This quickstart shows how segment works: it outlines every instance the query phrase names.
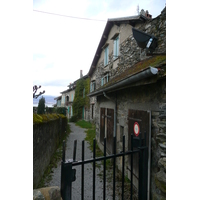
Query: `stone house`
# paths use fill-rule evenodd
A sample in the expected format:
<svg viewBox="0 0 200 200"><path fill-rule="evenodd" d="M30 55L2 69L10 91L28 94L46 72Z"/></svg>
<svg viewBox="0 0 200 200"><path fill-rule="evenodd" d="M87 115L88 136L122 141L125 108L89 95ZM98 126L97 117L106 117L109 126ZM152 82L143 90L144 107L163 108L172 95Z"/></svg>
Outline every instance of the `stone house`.
<svg viewBox="0 0 200 200"><path fill-rule="evenodd" d="M59 96L53 99L57 101L56 102L55 107L61 107L61 100L62 96Z"/></svg>
<svg viewBox="0 0 200 200"><path fill-rule="evenodd" d="M75 87L76 87L75 83L70 83L68 86L69 89L66 90L62 92L60 92L62 95L61 103L61 107L66 107L66 115L68 118L69 120L73 115L73 109L72 107L75 94Z"/></svg>
<svg viewBox="0 0 200 200"><path fill-rule="evenodd" d="M139 129L143 138L146 137L146 144L149 148L148 155L148 199L166 199L166 8L164 8L160 15L153 19L149 13L142 10L138 16L109 19L108 20L104 30L89 70L88 75L91 79L89 96L90 98L90 121L96 124L96 138L99 146L103 151L103 138L107 137L107 152L110 154L113 148L112 137L116 135L117 143L117 152L122 151L122 137L124 134L126 138L125 142L126 150L130 149L130 137L132 133L136 137L136 133ZM152 37L154 42L154 49L150 49L151 45L150 40L144 42L146 47L141 48L141 44L134 34L139 29L139 34L143 34ZM136 191L138 187L138 171L137 166L134 166L134 184ZM130 159L126 156L126 174L130 179ZM117 161L119 168L121 165L121 161L119 158ZM139 125L136 128L135 124Z"/></svg>
<svg viewBox="0 0 200 200"><path fill-rule="evenodd" d="M65 107L66 109L66 115L68 118L69 120L73 115L73 103L75 95L76 83L77 81L81 79L81 78L86 79L88 78L88 75L83 76L82 71L81 69L80 71L80 78L73 82L68 85L68 89L59 93L63 94L62 95L53 99L56 100L56 106L59 107ZM82 112L83 112L82 115L83 116L82 118L88 121L89 119L89 110L85 107L83 107Z"/></svg>

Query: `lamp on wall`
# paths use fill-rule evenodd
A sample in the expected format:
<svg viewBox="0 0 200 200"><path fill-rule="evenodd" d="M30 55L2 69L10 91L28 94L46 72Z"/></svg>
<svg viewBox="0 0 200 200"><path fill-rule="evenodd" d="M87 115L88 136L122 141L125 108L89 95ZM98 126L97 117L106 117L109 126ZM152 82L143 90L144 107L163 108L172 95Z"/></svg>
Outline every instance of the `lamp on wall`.
<svg viewBox="0 0 200 200"><path fill-rule="evenodd" d="M154 36L138 30L134 28L132 28L133 36L135 39L139 47L145 49L143 48L149 49L151 53L154 51L157 46L157 38Z"/></svg>

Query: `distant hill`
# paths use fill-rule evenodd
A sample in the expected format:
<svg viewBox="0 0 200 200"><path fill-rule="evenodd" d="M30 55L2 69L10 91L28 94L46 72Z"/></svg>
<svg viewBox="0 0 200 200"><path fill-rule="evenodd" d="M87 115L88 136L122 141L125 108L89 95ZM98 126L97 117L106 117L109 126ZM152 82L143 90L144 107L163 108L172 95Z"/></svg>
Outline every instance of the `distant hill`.
<svg viewBox="0 0 200 200"><path fill-rule="evenodd" d="M45 95L41 95L41 97L40 95L37 99L33 99L33 104L38 104L40 99L41 99L42 96L45 98L45 103L48 104L55 104L56 102L57 101L53 99L57 97L55 96Z"/></svg>

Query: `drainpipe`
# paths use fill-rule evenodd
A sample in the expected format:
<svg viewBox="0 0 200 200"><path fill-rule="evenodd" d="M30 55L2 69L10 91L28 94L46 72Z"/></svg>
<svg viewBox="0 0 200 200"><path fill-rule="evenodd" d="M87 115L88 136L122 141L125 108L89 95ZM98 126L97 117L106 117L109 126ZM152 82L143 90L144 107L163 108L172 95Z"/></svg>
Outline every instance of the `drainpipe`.
<svg viewBox="0 0 200 200"><path fill-rule="evenodd" d="M104 97L105 97L111 101L115 103L114 116L114 136L116 136L116 123L117 119L116 121L117 117L117 94L115 100L115 101L111 99L111 98L107 96L105 92L103 92Z"/></svg>

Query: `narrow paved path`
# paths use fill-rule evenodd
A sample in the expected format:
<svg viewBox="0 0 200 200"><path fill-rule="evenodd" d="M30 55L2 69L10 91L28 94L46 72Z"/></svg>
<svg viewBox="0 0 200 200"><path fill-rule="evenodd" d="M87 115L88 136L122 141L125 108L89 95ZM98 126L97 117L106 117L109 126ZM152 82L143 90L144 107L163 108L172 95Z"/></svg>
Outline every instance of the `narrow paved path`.
<svg viewBox="0 0 200 200"><path fill-rule="evenodd" d="M71 131L70 135L68 137L66 144L66 159L72 159L73 157L73 150L74 140L77 140L76 160L81 160L82 152L82 141L85 139L86 135L85 131L86 129L81 128L77 126L73 123L69 123ZM91 163L85 165L84 172L84 176L85 180L84 185L84 199L88 200L92 200L93 177L93 167ZM73 168L77 169L76 170L76 179L77 180L72 183L72 200L80 200L81 198L81 166L77 166ZM99 200L103 199L103 182L101 178L97 175L101 173L101 169L96 168L96 179L95 196L95 200ZM52 179L49 183L48 186L57 186L61 187L61 162L56 166L58 167L53 169L53 174ZM85 159L89 159L92 158L93 154L89 148L89 144L86 140L85 143ZM107 200L111 200L112 199L111 195L111 191L106 191L106 198Z"/></svg>

